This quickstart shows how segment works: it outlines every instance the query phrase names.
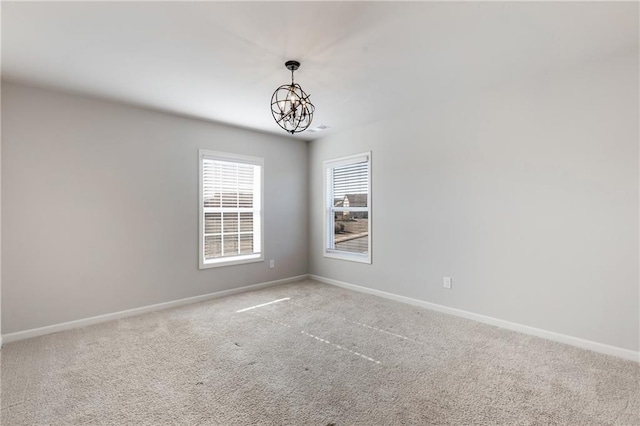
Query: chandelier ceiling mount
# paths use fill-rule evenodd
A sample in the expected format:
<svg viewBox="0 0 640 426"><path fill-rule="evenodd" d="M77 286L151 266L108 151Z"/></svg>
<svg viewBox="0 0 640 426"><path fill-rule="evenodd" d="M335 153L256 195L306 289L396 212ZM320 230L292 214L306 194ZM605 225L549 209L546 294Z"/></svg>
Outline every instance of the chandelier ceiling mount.
<svg viewBox="0 0 640 426"><path fill-rule="evenodd" d="M292 72L298 70L298 69L300 66L300 62L294 60L290 60L285 63L286 68Z"/></svg>

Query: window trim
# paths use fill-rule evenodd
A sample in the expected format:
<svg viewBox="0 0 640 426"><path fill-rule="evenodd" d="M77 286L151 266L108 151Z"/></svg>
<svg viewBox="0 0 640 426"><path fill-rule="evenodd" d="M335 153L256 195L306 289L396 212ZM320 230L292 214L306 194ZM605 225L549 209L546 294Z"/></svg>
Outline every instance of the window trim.
<svg viewBox="0 0 640 426"><path fill-rule="evenodd" d="M198 158L199 182L198 188L199 192L198 199L199 231L198 235L199 247L198 251L199 265L199 269L204 269L258 262L264 262L264 254L264 159L259 157L254 157L237 154L202 149L198 149ZM203 175L204 171L203 162L205 158L238 163L242 163L260 166L260 200L259 211L260 231L259 233L260 249L259 253L232 256L211 260L205 262L204 257L204 188Z"/></svg>
<svg viewBox="0 0 640 426"><path fill-rule="evenodd" d="M372 264L372 160L371 151L365 152L344 157L326 160L323 163L324 214L323 243L323 256L327 258L331 258L367 264ZM364 159L368 162L368 197L367 208L357 207L351 207L352 211L368 211L368 254L363 254L338 251L329 248L331 237L334 233L332 214L333 202L333 197L329 197L329 178L328 173L330 169L359 162Z"/></svg>

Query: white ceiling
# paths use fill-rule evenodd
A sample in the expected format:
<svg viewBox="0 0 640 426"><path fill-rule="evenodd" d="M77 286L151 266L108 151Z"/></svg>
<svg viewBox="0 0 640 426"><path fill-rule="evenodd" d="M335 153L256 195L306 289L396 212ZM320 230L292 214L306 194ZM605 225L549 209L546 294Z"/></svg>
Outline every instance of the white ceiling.
<svg viewBox="0 0 640 426"><path fill-rule="evenodd" d="M312 127L324 123L332 128L328 132L299 134L296 138L308 140L410 109L421 108L472 88L491 86L506 80L563 69L624 52L638 51L638 3L579 2L557 3L541 2L444 2L377 3L365 2L223 2L66 2L2 2L2 79L78 92L286 136L272 119L269 104L274 89L291 80L283 62L294 58L303 64L295 76L317 108Z"/></svg>

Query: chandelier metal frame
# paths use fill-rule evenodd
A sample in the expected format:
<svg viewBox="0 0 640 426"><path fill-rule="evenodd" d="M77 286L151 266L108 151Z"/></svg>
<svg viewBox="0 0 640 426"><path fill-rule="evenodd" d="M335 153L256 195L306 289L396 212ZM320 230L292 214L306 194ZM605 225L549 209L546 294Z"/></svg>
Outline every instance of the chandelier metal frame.
<svg viewBox="0 0 640 426"><path fill-rule="evenodd" d="M285 67L291 71L291 84L286 84L277 88L273 94L271 100L271 110L273 118L280 127L289 133L293 134L302 132L308 128L312 121L315 108L309 99L310 95L304 92L300 85L294 82L294 73L300 66L300 62L293 60L285 62Z"/></svg>

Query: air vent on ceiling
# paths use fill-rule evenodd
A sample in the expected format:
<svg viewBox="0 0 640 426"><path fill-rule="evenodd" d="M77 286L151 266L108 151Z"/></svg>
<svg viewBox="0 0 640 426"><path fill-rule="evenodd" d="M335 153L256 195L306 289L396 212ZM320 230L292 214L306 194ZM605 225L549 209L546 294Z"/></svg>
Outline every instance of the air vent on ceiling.
<svg viewBox="0 0 640 426"><path fill-rule="evenodd" d="M311 129L308 129L309 132L318 132L330 129L330 127L326 125L322 124L319 125Z"/></svg>

